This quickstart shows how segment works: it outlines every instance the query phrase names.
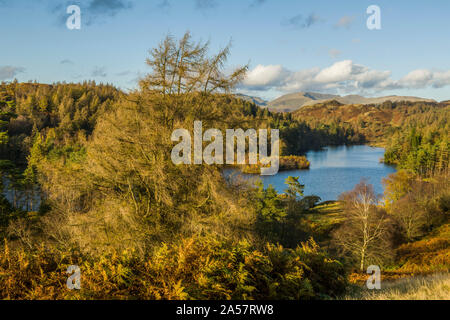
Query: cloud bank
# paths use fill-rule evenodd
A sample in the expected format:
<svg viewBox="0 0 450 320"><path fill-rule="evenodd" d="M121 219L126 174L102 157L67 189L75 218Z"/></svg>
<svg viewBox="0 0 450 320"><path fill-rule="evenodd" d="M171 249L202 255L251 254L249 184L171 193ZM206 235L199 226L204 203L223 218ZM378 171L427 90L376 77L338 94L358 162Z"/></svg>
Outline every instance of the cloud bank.
<svg viewBox="0 0 450 320"><path fill-rule="evenodd" d="M450 84L450 71L433 71L424 69L412 71L405 76L398 80L391 79L391 71L385 70L386 71L375 70L363 65L357 64L350 60L344 60L335 63L328 67L322 69L317 67L298 71L292 71L287 69L280 65L258 65L254 69L250 70L246 78L243 82L242 88L254 91L262 91L275 90L283 92L308 91L333 92L378 92L386 90L401 89L420 89L430 87L441 88Z"/></svg>

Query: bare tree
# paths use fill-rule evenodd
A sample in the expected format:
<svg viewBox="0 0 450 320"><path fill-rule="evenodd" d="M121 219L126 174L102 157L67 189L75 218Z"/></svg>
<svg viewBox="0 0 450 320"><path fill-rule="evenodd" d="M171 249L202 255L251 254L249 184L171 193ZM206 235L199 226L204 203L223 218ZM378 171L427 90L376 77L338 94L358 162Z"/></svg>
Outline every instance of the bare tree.
<svg viewBox="0 0 450 320"><path fill-rule="evenodd" d="M386 213L382 208L378 207L380 196L376 195L372 185L367 184L365 181L361 181L354 189L341 195L339 199L343 202L344 208L344 220L340 227L332 235L334 245L341 253L345 254L358 261L360 270L363 271L367 263L380 263L391 256L391 224Z"/></svg>
<svg viewBox="0 0 450 320"><path fill-rule="evenodd" d="M423 234L426 223L426 214L425 210L418 205L415 198L412 194L408 194L402 198L397 201L393 203L391 211L392 216L394 217L401 229L400 231L402 232L407 241L412 241Z"/></svg>

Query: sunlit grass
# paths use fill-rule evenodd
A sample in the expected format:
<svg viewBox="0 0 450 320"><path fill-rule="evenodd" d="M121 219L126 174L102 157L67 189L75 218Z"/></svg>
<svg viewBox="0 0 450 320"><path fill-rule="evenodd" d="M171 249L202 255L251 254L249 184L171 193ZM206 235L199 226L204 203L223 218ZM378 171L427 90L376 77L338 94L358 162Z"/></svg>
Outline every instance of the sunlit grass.
<svg viewBox="0 0 450 320"><path fill-rule="evenodd" d="M425 276L419 276L407 278L381 283L381 290L370 290L366 288L362 288L356 289L353 293L343 297L344 300L450 300L450 273L442 273Z"/></svg>

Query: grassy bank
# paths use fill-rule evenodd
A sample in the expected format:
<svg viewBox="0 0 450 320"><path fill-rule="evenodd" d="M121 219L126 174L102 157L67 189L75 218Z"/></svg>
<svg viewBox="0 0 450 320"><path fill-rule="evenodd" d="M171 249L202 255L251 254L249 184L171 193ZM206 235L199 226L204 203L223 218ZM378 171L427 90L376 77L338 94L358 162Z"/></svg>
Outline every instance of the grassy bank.
<svg viewBox="0 0 450 320"><path fill-rule="evenodd" d="M450 300L450 273L441 273L424 276L418 276L395 280L393 281L381 281L381 290L369 290L364 286L359 286L354 288L351 293L343 297L344 300Z"/></svg>

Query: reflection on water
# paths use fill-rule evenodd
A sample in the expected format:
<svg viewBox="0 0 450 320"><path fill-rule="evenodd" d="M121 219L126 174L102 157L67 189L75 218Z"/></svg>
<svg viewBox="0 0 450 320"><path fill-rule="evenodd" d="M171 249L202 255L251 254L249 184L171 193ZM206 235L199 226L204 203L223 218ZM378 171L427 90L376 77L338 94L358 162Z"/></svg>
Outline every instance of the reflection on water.
<svg viewBox="0 0 450 320"><path fill-rule="evenodd" d="M363 178L367 178L368 182L374 185L375 190L378 194L383 192L382 179L395 171L395 168L380 162L384 154L384 149L361 145L363 146L350 146L328 147L320 151L311 151L307 153L307 157L311 164L310 170L283 171L274 176L269 176L261 177L266 187L271 184L280 192L284 191L287 186L283 183L288 176L299 176L301 183L305 185L305 195L317 195L321 197L323 201L328 200L336 200L341 193L352 189Z"/></svg>
<svg viewBox="0 0 450 320"><path fill-rule="evenodd" d="M32 188L28 188L27 190L18 190L11 187L11 183L7 178L3 177L2 181L3 185L3 195L9 202L14 208L26 211L38 211L42 200L41 199L40 189L36 186Z"/></svg>

